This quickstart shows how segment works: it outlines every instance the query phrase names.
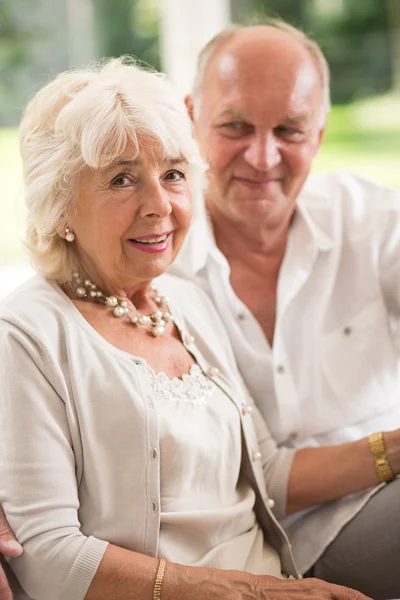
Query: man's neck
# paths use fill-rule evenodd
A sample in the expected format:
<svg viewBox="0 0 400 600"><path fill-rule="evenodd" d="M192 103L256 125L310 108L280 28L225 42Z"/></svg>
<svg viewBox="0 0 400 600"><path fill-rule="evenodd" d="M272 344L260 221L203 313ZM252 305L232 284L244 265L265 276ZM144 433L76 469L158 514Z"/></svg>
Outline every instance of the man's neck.
<svg viewBox="0 0 400 600"><path fill-rule="evenodd" d="M223 215L214 211L210 211L210 215L217 246L231 265L241 263L256 271L264 271L266 267L279 269L285 253L291 220L290 219L276 227L271 227L267 225L260 225L256 227L247 227L240 223L228 219Z"/></svg>

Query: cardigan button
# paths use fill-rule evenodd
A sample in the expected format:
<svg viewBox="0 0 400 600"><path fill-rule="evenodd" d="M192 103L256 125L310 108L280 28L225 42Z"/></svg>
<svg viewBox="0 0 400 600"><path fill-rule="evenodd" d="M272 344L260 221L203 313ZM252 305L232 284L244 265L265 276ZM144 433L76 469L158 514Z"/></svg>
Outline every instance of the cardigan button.
<svg viewBox="0 0 400 600"><path fill-rule="evenodd" d="M219 369L216 367L209 367L206 373L207 376L210 377L214 377L219 374Z"/></svg>
<svg viewBox="0 0 400 600"><path fill-rule="evenodd" d="M157 513L159 509L159 506L157 502L155 501L152 502L152 507L153 513Z"/></svg>
<svg viewBox="0 0 400 600"><path fill-rule="evenodd" d="M270 509L273 509L275 506L275 501L271 498L270 498L267 500L267 504Z"/></svg>
<svg viewBox="0 0 400 600"><path fill-rule="evenodd" d="M260 460L262 455L261 454L259 451L253 450L252 455L252 459L253 461L257 461Z"/></svg>
<svg viewBox="0 0 400 600"><path fill-rule="evenodd" d="M154 447L152 450L152 456L155 461L158 458L159 454L158 449Z"/></svg>
<svg viewBox="0 0 400 600"><path fill-rule="evenodd" d="M250 414L252 412L253 408L251 405L244 405L243 403L242 408L242 415L245 416L248 414Z"/></svg>

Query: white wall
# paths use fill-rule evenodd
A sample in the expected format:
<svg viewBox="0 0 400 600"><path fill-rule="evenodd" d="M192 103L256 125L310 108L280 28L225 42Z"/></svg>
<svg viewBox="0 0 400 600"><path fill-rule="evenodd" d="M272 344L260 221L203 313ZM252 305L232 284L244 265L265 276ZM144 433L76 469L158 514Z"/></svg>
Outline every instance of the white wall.
<svg viewBox="0 0 400 600"><path fill-rule="evenodd" d="M217 33L230 23L230 0L162 0L161 35L161 54L164 70L175 87L184 95L191 91L191 86L194 78L197 56L202 47Z"/></svg>

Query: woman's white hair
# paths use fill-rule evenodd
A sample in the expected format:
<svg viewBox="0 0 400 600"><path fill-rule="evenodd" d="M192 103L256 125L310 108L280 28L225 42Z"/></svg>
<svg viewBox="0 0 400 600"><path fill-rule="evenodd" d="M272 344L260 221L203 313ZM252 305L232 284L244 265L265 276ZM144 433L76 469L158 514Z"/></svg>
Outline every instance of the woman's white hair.
<svg viewBox="0 0 400 600"><path fill-rule="evenodd" d="M159 143L167 156L182 157L189 163L189 182L194 193L198 192L203 170L199 152L192 135L192 126L183 102L176 94L163 75L140 67L128 56L92 65L86 69L62 73L38 92L26 108L20 125L20 146L23 163L28 213L26 243L34 268L45 277L63 283L71 280L73 270L79 266L73 244L67 242L56 232L66 227L74 211L75 183L76 177L85 166L94 169L104 168L123 153L128 143L132 144L135 155L139 153L141 144L151 141Z"/></svg>

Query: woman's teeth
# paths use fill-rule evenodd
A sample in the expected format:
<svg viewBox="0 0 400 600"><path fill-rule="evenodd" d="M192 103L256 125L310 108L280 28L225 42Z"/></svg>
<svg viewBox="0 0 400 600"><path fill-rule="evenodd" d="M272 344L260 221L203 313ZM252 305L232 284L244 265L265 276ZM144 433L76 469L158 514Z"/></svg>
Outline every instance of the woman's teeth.
<svg viewBox="0 0 400 600"><path fill-rule="evenodd" d="M134 239L131 241L138 243L147 244L160 243L166 240L168 236L166 233L165 235L159 237L149 238L145 239L147 240L138 240Z"/></svg>

